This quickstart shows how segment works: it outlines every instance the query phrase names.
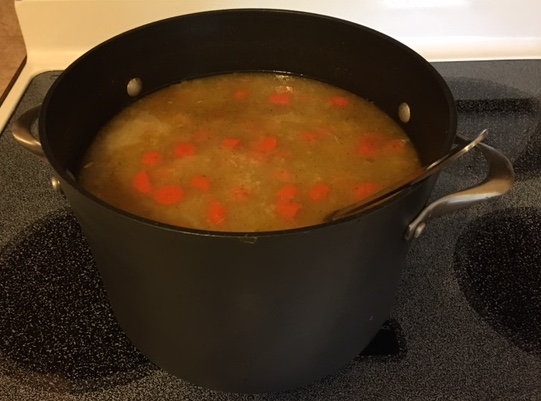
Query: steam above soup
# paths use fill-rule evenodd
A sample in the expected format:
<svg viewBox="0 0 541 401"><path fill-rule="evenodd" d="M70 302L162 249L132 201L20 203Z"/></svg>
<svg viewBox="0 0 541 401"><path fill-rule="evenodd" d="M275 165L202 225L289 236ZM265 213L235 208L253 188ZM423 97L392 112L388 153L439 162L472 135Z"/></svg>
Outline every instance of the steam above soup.
<svg viewBox="0 0 541 401"><path fill-rule="evenodd" d="M320 224L330 212L365 198L420 169L418 154L404 131L387 115L370 102L341 89L303 77L265 73L234 73L196 79L176 84L141 98L118 114L99 132L83 159L78 178L83 187L109 204L141 217L177 226L207 230L247 232L280 230Z"/></svg>

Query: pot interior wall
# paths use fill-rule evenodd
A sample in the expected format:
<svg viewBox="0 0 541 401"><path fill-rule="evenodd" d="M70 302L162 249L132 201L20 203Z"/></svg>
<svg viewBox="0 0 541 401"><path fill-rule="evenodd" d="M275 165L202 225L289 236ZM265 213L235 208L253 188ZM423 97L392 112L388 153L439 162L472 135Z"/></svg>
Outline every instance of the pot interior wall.
<svg viewBox="0 0 541 401"><path fill-rule="evenodd" d="M73 181L67 171L76 172L78 162L95 133L114 115L134 100L126 91L127 83L133 78L140 78L144 84L141 96L176 82L205 75L236 71L278 71L299 74L324 81L346 89L372 101L398 121L397 111L400 104L405 101L411 109L411 119L403 126L416 145L424 162L430 162L443 155L450 147L454 138L456 119L453 99L445 83L429 63L407 47L386 36L361 26L327 17L294 12L262 10L232 10L181 16L145 26L111 39L83 56L68 68L57 80L45 99L40 118L40 131L41 141L52 165L67 181Z"/></svg>

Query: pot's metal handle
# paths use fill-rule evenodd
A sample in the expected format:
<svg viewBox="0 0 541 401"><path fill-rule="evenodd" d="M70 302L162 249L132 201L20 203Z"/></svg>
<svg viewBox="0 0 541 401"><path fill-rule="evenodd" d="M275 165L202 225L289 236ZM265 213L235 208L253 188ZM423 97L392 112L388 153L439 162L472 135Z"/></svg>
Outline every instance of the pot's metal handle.
<svg viewBox="0 0 541 401"><path fill-rule="evenodd" d="M39 141L31 132L32 123L33 124L39 116L41 105L28 110L21 115L12 125L11 131L12 135L17 142L26 149L41 158L47 160L45 154Z"/></svg>
<svg viewBox="0 0 541 401"><path fill-rule="evenodd" d="M41 106L37 106L24 112L18 119L16 119L12 125L11 130L12 135L17 142L26 149L43 160L47 161L47 158L38 139L32 134L31 129L32 125L37 119L39 115ZM52 176L50 180L51 185L54 190L59 193L63 193L60 186L60 182L57 177Z"/></svg>
<svg viewBox="0 0 541 401"><path fill-rule="evenodd" d="M477 204L491 198L499 197L509 191L513 186L515 179L514 169L511 163L502 153L490 146L483 143L478 143L475 148L480 150L489 164L489 170L486 177L480 184L462 191L445 196L427 205L419 214L408 226L405 235L406 240L419 237L423 231L428 220L435 217L467 207Z"/></svg>

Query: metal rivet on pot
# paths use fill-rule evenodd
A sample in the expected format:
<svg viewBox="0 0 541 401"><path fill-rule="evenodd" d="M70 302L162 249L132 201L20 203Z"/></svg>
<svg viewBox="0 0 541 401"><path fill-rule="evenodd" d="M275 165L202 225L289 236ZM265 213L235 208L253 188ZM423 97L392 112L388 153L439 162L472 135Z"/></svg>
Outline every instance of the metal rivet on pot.
<svg viewBox="0 0 541 401"><path fill-rule="evenodd" d="M410 122L409 121L411 117L411 113L409 105L404 102L399 105L398 110L398 115L400 120L404 123Z"/></svg>
<svg viewBox="0 0 541 401"><path fill-rule="evenodd" d="M128 82L127 87L127 91L128 95L133 97L137 96L142 92L143 84L141 79L139 78L133 78Z"/></svg>
<svg viewBox="0 0 541 401"><path fill-rule="evenodd" d="M61 184L58 178L54 176L53 175L50 179L50 182L52 187L55 192L60 193L62 194L63 192L61 186Z"/></svg>

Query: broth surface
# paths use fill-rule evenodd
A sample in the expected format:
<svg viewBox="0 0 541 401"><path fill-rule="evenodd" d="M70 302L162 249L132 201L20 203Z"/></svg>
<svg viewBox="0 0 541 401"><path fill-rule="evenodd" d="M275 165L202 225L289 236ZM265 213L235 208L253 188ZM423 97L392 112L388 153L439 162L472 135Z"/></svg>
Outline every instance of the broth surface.
<svg viewBox="0 0 541 401"><path fill-rule="evenodd" d="M318 224L331 212L374 194L418 170L420 166L418 154L404 131L387 115L370 102L341 89L313 80L296 76L265 73L233 73L186 81L173 85L141 98L118 114L99 132L83 158L78 178L81 185L90 192L119 209L153 220L178 226L216 231L252 232L288 229Z"/></svg>

